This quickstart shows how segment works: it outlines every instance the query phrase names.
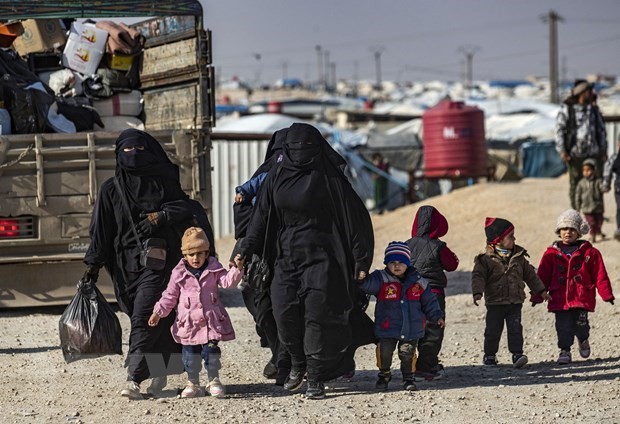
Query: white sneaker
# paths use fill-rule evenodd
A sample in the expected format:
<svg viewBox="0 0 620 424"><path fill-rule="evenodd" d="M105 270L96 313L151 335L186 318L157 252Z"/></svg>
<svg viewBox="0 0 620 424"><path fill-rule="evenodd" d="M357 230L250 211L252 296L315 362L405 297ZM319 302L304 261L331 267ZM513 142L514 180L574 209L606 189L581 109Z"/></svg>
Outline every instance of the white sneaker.
<svg viewBox="0 0 620 424"><path fill-rule="evenodd" d="M181 398L189 398L200 397L205 395L205 393L202 387L198 384L192 383L193 382L188 382L185 387L181 394Z"/></svg>
<svg viewBox="0 0 620 424"><path fill-rule="evenodd" d="M137 383L133 381L129 381L127 387L121 390L120 394L122 395L120 396L126 397L131 400L140 400L144 399L144 398L140 392L140 385Z"/></svg>
<svg viewBox="0 0 620 424"><path fill-rule="evenodd" d="M146 392L149 394L154 395L161 394L161 393L166 386L167 384L167 376L162 376L160 377L156 377L152 379L151 383L148 388L147 386Z"/></svg>
<svg viewBox="0 0 620 424"><path fill-rule="evenodd" d="M209 391L210 395L215 397L222 396L225 394L225 388L221 383L219 379L220 378L214 377L209 383L207 387L208 391Z"/></svg>

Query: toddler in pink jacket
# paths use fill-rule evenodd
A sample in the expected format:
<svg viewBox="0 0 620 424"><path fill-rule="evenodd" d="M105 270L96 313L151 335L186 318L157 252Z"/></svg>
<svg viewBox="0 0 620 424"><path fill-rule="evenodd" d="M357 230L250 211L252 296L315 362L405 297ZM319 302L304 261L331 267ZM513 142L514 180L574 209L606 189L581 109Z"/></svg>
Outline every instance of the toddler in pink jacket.
<svg viewBox="0 0 620 424"><path fill-rule="evenodd" d="M165 317L176 307L176 319L171 329L174 340L182 345L182 356L185 369L188 375L188 382L181 394L182 399L205 395L204 391L200 384L199 378L202 357L208 376L207 389L212 396L221 396L225 394L225 390L219 379L220 361L221 352L218 346L219 341L233 340L235 336L231 321L224 307L220 302L218 292L218 285L224 288L237 287L243 275L243 261L238 254L234 260L236 266L227 271L217 259L209 256L209 242L203 230L196 227L190 227L185 232L182 239L182 252L184 256L172 271L169 283L161 298L155 305L148 322L149 326L156 326L161 318Z"/></svg>

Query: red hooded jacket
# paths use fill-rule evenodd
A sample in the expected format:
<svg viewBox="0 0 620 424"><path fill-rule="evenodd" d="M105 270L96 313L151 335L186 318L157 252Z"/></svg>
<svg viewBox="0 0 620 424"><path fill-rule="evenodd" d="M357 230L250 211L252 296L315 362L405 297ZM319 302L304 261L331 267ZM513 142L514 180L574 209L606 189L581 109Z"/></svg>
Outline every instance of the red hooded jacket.
<svg viewBox="0 0 620 424"><path fill-rule="evenodd" d="M576 308L581 308L594 313L596 300L596 290L604 301L614 300L611 284L600 252L587 241L578 241L581 245L570 257L561 251L556 242L546 250L542 257L538 270L538 275L548 290L551 299L548 303L548 308L550 312L566 310ZM532 303L542 303L542 298L538 295L532 295Z"/></svg>

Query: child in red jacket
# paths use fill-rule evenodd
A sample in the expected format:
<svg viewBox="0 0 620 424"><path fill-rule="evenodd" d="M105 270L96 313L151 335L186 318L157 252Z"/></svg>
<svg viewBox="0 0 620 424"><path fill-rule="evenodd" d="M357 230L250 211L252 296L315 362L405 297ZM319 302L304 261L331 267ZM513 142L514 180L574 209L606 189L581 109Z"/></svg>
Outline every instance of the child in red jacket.
<svg viewBox="0 0 620 424"><path fill-rule="evenodd" d="M589 232L589 228L577 211L570 209L563 212L557 219L556 231L560 239L547 248L541 259L538 271L538 275L547 288L551 298L548 303L548 310L555 313L555 324L560 352L557 364L567 364L571 362L571 349L575 336L577 337L580 356L587 359L590 355L588 312L595 312L596 290L603 300L613 305L614 297L611 284L601 254L590 242L578 239ZM540 303L543 299L533 294L532 299L533 304Z"/></svg>

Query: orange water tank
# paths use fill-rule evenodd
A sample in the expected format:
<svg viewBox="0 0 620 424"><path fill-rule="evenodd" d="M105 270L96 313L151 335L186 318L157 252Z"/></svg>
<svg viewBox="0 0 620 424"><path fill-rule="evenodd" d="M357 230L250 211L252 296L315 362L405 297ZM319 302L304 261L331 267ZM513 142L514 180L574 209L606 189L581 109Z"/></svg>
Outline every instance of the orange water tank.
<svg viewBox="0 0 620 424"><path fill-rule="evenodd" d="M434 107L427 110L422 116L423 126L424 171L426 178L450 178L479 177L487 175L487 151L484 126L484 114L482 110L473 106L467 106L464 102L444 100Z"/></svg>

